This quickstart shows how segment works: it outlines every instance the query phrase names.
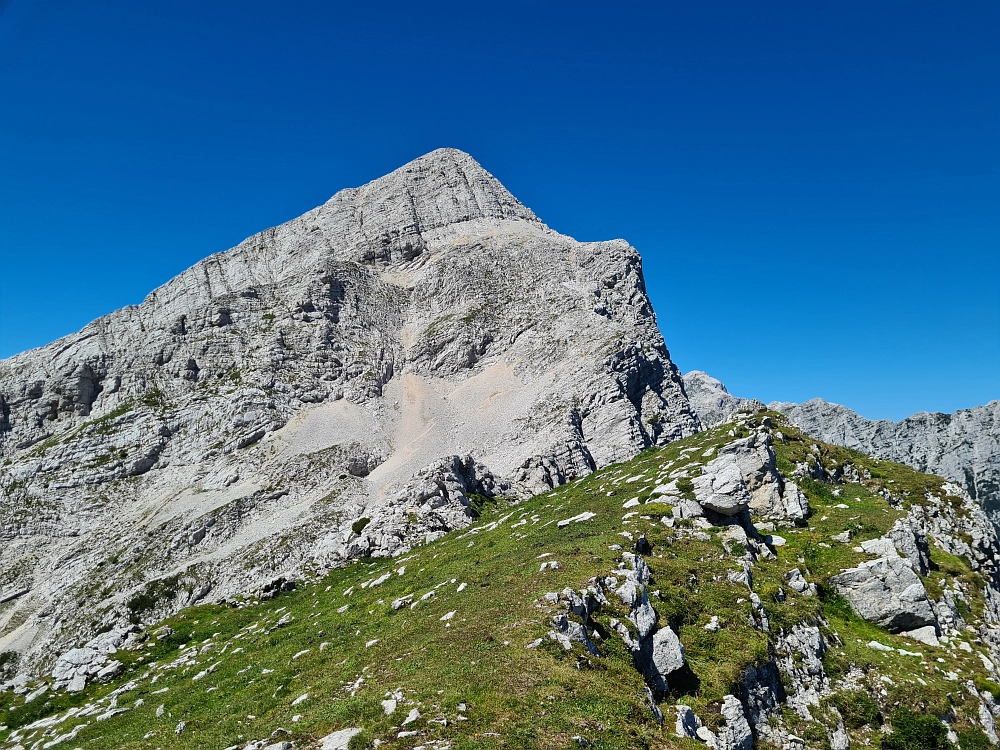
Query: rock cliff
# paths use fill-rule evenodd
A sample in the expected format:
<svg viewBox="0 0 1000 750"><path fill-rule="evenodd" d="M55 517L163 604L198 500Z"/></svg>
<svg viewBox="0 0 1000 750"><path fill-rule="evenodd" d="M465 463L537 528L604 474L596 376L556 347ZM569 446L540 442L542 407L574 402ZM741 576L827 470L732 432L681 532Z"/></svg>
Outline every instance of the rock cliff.
<svg viewBox="0 0 1000 750"><path fill-rule="evenodd" d="M24 665L51 663L55 655L100 630L159 619L189 603L225 598L353 557L396 554L472 521L482 498L498 495L526 497L648 448L692 434L699 428L646 296L639 254L623 240L581 243L548 228L470 156L443 148L362 187L340 191L323 205L197 264L134 305L104 316L73 335L0 363L0 651L19 651Z"/></svg>

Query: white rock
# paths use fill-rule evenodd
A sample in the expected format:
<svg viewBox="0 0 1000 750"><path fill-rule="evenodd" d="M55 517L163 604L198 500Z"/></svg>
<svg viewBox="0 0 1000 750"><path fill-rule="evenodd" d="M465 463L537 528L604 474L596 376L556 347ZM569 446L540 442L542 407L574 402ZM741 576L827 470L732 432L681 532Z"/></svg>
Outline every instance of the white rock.
<svg viewBox="0 0 1000 750"><path fill-rule="evenodd" d="M320 750L348 750L349 743L352 738L363 731L360 727L351 727L340 730L327 735L320 740Z"/></svg>

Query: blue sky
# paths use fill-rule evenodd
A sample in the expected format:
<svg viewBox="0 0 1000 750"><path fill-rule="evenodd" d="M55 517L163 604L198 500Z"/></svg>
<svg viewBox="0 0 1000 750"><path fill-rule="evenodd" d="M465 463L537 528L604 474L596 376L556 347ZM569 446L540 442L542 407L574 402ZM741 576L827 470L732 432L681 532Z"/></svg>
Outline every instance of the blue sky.
<svg viewBox="0 0 1000 750"><path fill-rule="evenodd" d="M710 371L740 396L799 401L818 396L849 405L869 417L898 419L919 410L949 411L1000 398L1000 60L996 44L1000 7L994 2L804 2L602 3L561 2L455 3L69 2L65 0L8 0L0 25L0 357L42 345L144 295L201 258L320 204L340 188L363 184L436 147L467 150L551 227L584 240L624 237L639 249L662 331L680 368Z"/></svg>

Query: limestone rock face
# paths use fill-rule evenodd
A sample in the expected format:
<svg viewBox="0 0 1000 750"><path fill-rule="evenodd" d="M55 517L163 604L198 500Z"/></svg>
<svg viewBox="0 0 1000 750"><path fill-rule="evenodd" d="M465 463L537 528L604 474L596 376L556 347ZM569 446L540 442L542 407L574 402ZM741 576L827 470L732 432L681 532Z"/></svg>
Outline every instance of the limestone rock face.
<svg viewBox="0 0 1000 750"><path fill-rule="evenodd" d="M0 591L24 592L0 613L0 650L17 649L26 668L51 667L56 655L94 635L89 630L137 620L148 624L192 602L229 597L294 577L301 568L335 565L351 556L403 553L414 542L472 521L474 496L529 495L699 429L646 295L639 254L624 241L580 242L551 230L467 154L443 148L362 187L340 191L322 206L206 259L151 293L143 303L104 316L74 335L0 363Z"/></svg>
<svg viewBox="0 0 1000 750"><path fill-rule="evenodd" d="M686 392L692 407L698 416L704 428L708 428L720 423L747 401L729 393L726 387L722 382L706 373L696 370L684 374L683 378Z"/></svg>

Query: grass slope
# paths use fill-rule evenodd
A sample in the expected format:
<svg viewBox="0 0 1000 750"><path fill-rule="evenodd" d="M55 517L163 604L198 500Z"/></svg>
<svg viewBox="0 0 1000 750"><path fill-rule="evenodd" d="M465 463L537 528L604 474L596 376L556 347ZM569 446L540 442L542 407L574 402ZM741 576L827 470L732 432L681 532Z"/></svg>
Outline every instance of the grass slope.
<svg viewBox="0 0 1000 750"><path fill-rule="evenodd" d="M403 558L360 561L262 603L249 600L239 608L214 605L195 607L164 623L172 632L158 640L155 627L141 649L116 653L127 671L110 685L94 685L77 695L44 694L24 705L24 696L0 693L0 739L14 734L26 748L79 730L60 744L73 748L224 748L272 737L306 747L333 729L363 727L350 747L381 747L568 748L583 738L594 748L705 747L672 737L672 702L690 704L708 725L718 720L719 700L735 689L746 667L768 660L776 633L802 621L820 624L830 646L824 664L832 679L860 668L866 680L828 700L846 716L854 742L879 742L881 722L901 708L944 716L977 741L971 721L978 708L955 681L975 678L988 688L973 633L970 648L930 647L890 634L857 618L843 601L821 587L822 597L798 595L784 584L784 573L798 566L814 583L870 557L852 550L857 541L881 536L906 509L892 509L877 491L889 483L913 503L941 490L941 479L810 440L782 425L789 444L774 446L786 474L816 446L828 467L850 463L870 470L872 481L844 486L841 498L825 482L801 481L815 511L808 526L777 531L788 540L774 560L756 563L753 588L764 599L772 632L754 630L746 588L727 579L740 551L727 552L717 528L701 538L661 523L670 506L651 499L653 488L671 475L695 475L717 447L731 440L729 424L636 457L516 506L488 504L474 526L417 549ZM603 658L589 656L580 646L569 652L546 638L538 649L525 646L547 634L551 616L565 609L545 601L545 593L584 588L591 578L610 575L632 543L622 532L651 541L652 600L661 618L676 627L691 669L662 704L668 722L661 729L645 700L643 682L619 638L598 641ZM932 549L936 568L925 582L933 596L941 579L960 579L968 591L970 623L981 615L983 581L966 561ZM786 711L785 724L811 747L828 747L823 721L832 722L825 705L813 711L814 723ZM595 616L600 629L627 613L613 603ZM922 654L911 656L869 648L871 640ZM587 510L596 516L560 529L557 522ZM386 716L381 702L392 692L401 699L393 714ZM847 528L855 535L850 545L829 540ZM415 604L394 610L390 603L407 595ZM714 614L723 626L715 632L703 628ZM401 725L414 708L422 717ZM623 504L635 497L641 504L625 511ZM558 569L539 569L547 561L558 561Z"/></svg>

